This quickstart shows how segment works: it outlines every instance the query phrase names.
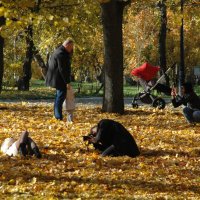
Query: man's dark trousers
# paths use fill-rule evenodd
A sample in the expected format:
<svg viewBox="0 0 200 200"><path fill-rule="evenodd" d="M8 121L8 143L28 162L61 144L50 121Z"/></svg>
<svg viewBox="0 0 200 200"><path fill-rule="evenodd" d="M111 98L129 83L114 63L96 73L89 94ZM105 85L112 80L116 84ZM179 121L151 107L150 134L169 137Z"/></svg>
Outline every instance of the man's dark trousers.
<svg viewBox="0 0 200 200"><path fill-rule="evenodd" d="M56 89L55 101L54 104L54 115L56 119L61 120L63 119L62 110L63 103L66 98L66 92L67 92L66 88L64 89Z"/></svg>

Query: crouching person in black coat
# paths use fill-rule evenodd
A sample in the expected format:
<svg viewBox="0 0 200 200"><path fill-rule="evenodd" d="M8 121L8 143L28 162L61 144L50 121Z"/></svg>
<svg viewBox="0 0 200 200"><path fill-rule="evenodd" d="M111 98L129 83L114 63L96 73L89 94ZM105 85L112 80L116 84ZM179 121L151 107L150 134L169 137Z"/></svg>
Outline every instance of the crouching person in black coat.
<svg viewBox="0 0 200 200"><path fill-rule="evenodd" d="M97 126L92 127L91 130L90 134L88 136L84 136L84 141L88 141L89 143L93 144L94 148L102 152L101 155L104 156L123 156L128 155L126 156L134 157L139 156L140 152L136 143L133 137L132 136L124 126L117 122L112 120L106 119L102 119L97 125Z"/></svg>

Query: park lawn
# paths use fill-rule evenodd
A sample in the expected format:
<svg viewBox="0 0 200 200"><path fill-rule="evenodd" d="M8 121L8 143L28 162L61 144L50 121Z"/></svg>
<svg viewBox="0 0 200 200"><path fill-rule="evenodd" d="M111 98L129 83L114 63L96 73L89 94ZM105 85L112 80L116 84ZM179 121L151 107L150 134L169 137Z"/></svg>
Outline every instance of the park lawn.
<svg viewBox="0 0 200 200"><path fill-rule="evenodd" d="M20 101L30 100L53 99L55 94L55 89L48 87L45 86L44 80L32 80L30 84L30 90L28 91L18 91L16 87L3 87L3 89L0 95L0 99L1 101L6 100L22 100ZM96 91L100 88L101 84L96 82L92 83L88 83L84 82L82 83L76 82L72 82L72 85L76 93L76 97L80 98L83 97L95 97L103 96L103 90L102 88L98 94L96 94ZM125 83L124 88L124 97L133 97L138 93L144 90L142 87L135 86L131 86ZM170 97L163 94L157 94L156 90L151 93L157 96L161 96L164 98L170 98ZM196 91L199 96L200 94L200 86L195 86L195 91ZM80 92L78 92L78 88L80 88Z"/></svg>
<svg viewBox="0 0 200 200"><path fill-rule="evenodd" d="M3 89L0 95L0 100L39 100L44 99L42 100L49 99L53 99L55 94L55 89L48 87L46 87L44 81L42 80L32 80L30 84L30 90L28 91L18 91L16 87L3 87ZM101 84L96 82L92 83L88 83L84 82L83 83L75 82L71 82L72 86L76 93L76 97L80 98L83 97L95 97L103 96L103 90L102 88L98 94L95 92L100 88ZM142 88L137 86L124 85L124 96L127 97L132 97L140 91L142 91ZM80 88L80 92L78 92L78 88Z"/></svg>
<svg viewBox="0 0 200 200"><path fill-rule="evenodd" d="M34 103L23 102L19 103L0 103L1 114L0 123L0 144L7 137L16 137L20 135L21 131L28 130L31 136L39 146L42 153L42 159L37 159L33 157L19 158L10 158L4 155L0 154L0 199L114 199L172 199L200 199L200 148L199 144L200 132L200 126L188 126L179 109L172 109L169 104L165 110L156 110L151 107L127 108L124 115L102 113L100 107L94 106L78 105L75 114L75 120L73 124L68 124L64 121L56 121L52 116L52 103ZM89 132L90 128L103 118L107 118L115 120L122 123L130 132L134 137L141 151L141 155L137 158L121 157L102 157L90 146L86 146L81 137Z"/></svg>

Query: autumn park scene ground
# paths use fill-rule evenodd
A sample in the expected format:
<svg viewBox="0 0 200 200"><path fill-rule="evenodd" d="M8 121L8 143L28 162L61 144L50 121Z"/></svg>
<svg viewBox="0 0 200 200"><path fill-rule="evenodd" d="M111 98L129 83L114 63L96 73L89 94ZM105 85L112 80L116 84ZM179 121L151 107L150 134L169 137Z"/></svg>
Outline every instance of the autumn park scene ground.
<svg viewBox="0 0 200 200"><path fill-rule="evenodd" d="M189 126L183 117L180 109L173 109L169 104L165 110L157 110L149 106L142 106L134 110L131 106L126 107L125 115L102 113L100 105L78 105L75 114L75 119L73 124L67 124L66 121L57 121L52 116L52 103L41 103L19 102L17 103L1 103L0 136L1 143L4 138L12 136L17 137L24 130L28 130L32 138L37 142L42 154L42 158L38 159L34 157L19 158L0 155L0 198L3 199L200 199L200 149L199 144L200 126ZM141 155L137 158L121 157L102 157L94 150L92 146L87 146L81 137L89 132L90 128L103 118L107 118L115 120L121 123L128 129L135 139L141 151Z"/></svg>
<svg viewBox="0 0 200 200"><path fill-rule="evenodd" d="M16 0L0 0L0 151L0 200L58 200L63 199L86 200L200 200L200 72L200 14L200 0ZM107 139L103 145L101 126L91 129L103 119L113 120L111 128L103 131ZM74 111L74 118L70 119L65 110L69 101L72 106L67 110ZM5 146L5 138L14 138L16 142ZM133 146L137 148L136 155L140 151L140 156L133 157ZM29 155L26 151L28 146L36 155ZM37 158L36 143L41 153L41 158ZM90 132L93 132L93 137L85 140ZM93 147L105 147L101 152ZM75 95L75 110L73 102ZM68 97L71 90L71 99Z"/></svg>

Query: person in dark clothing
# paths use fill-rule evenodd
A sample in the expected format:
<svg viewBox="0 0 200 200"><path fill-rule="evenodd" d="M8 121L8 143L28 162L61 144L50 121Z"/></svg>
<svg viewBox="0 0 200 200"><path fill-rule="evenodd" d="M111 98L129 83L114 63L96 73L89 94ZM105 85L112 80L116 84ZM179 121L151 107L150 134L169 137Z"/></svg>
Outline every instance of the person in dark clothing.
<svg viewBox="0 0 200 200"><path fill-rule="evenodd" d="M132 136L124 126L118 122L108 119L102 119L95 127L91 128L91 131L87 138L85 139L89 141L89 143L93 144L94 148L100 151L102 156L122 156L126 155L131 157L135 157L139 155L141 153L140 152L136 143L133 137Z"/></svg>
<svg viewBox="0 0 200 200"><path fill-rule="evenodd" d="M168 86L164 84L158 83L157 84L154 89L155 89L159 92L161 92L165 94L166 95L170 96L171 94L171 88Z"/></svg>
<svg viewBox="0 0 200 200"><path fill-rule="evenodd" d="M194 92L192 84L189 82L187 82L183 84L181 88L182 90L182 95L177 95L176 89L172 89L172 94L171 92L172 98L172 103L174 107L178 107L181 105L185 105L185 107L183 109L183 113L186 119L189 123L193 123L200 122L200 96L199 98L195 92Z"/></svg>
<svg viewBox="0 0 200 200"><path fill-rule="evenodd" d="M51 56L48 63L49 65L46 77L46 85L51 87L56 88L56 92L54 106L54 115L56 119L61 120L63 119L62 110L62 106L65 99L66 98L67 88L70 88L71 66L71 56L73 52L73 42L71 39L67 39L64 43L55 50Z"/></svg>

